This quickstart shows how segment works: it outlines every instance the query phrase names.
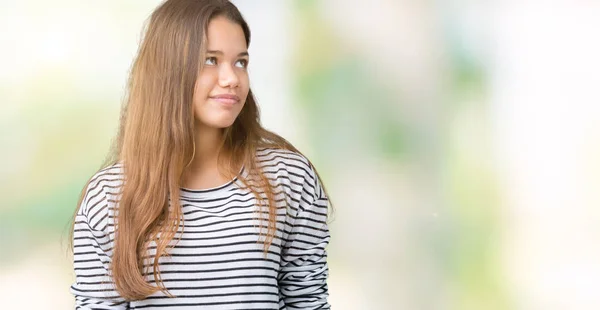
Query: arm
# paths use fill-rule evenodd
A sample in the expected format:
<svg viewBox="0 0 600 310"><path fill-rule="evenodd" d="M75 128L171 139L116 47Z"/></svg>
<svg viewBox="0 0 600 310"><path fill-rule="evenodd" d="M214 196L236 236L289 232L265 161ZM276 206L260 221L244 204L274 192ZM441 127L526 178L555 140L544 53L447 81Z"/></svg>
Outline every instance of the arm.
<svg viewBox="0 0 600 310"><path fill-rule="evenodd" d="M326 197L322 197L323 191L315 177L315 184L310 186L310 191L315 194L307 195L305 191L298 207L291 219L292 227L286 239L282 254L282 258L279 279L280 292L283 297L287 309L331 309L327 299L329 294L327 284L328 270L326 246L328 245L330 237L327 222L327 213L328 201Z"/></svg>
<svg viewBox="0 0 600 310"><path fill-rule="evenodd" d="M109 237L108 228L108 211L107 198L96 183L96 187L88 185L88 191L76 216L73 235L74 255L74 270L76 277L76 281L71 287L70 291L75 297L75 309L129 309L129 303L120 297L114 286L112 279L109 274L109 267L111 262L112 248L113 243ZM99 191L95 195L94 191Z"/></svg>

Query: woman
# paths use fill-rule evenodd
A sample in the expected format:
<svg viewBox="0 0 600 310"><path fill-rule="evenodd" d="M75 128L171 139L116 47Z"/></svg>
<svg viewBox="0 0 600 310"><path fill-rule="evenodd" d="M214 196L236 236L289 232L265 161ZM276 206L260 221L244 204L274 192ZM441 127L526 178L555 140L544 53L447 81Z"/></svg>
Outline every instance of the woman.
<svg viewBox="0 0 600 310"><path fill-rule="evenodd" d="M132 69L113 162L91 178L83 193L74 221L74 266L76 281L71 288L78 309L175 309L328 309L327 265L325 249L329 241L327 218L328 198L317 173L309 161L287 141L261 127L257 105L249 87L248 73L250 32L248 26L235 6L224 0L167 0L152 15Z"/></svg>

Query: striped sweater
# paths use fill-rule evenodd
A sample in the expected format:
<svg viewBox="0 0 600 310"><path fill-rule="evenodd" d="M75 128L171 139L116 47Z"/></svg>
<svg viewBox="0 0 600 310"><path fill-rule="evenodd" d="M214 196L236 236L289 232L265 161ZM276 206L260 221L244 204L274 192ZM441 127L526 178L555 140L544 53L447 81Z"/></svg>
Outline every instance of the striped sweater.
<svg viewBox="0 0 600 310"><path fill-rule="evenodd" d="M159 258L159 269L165 286L174 297L169 297L160 292L141 300L125 301L115 289L109 273L115 234L115 217L117 193L123 182L123 169L119 163L98 172L90 181L75 220L74 233L74 268L76 280L71 287L71 293L75 295L76 309L290 309L329 309L327 280L328 272L326 247L330 237L326 221L328 202L314 170L302 155L289 151L277 149L261 149L256 152L259 165L273 185L277 186L275 198L279 206L288 206L278 208L276 236L265 257L260 227L266 227L266 222L257 220L255 196L236 178L221 186L204 190L180 189L183 220L180 240L170 251L170 256ZM151 271L145 275L149 283L156 284ZM147 253L155 255L155 247L151 244ZM148 259L144 264L151 265L152 260ZM242 175L247 177L246 171L242 169Z"/></svg>

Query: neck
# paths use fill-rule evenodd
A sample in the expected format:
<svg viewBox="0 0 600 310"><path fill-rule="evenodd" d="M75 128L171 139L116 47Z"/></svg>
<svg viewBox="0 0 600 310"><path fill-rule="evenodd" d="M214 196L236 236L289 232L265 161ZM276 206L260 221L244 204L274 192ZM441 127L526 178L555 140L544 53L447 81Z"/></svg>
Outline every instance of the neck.
<svg viewBox="0 0 600 310"><path fill-rule="evenodd" d="M221 151L220 147L222 143L224 129L211 128L196 126L194 141L195 139L195 150L194 157L188 169L191 172L195 172L205 170L212 170L217 169L218 165L218 161L217 161L220 150Z"/></svg>

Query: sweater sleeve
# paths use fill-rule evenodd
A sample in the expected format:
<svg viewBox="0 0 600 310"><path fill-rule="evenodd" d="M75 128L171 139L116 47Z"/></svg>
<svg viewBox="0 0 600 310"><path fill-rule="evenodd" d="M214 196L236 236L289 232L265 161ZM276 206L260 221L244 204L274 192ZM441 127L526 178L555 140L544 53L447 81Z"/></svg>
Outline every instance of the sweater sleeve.
<svg viewBox="0 0 600 310"><path fill-rule="evenodd" d="M311 185L305 184L299 205L290 220L292 227L284 243L279 279L280 293L287 309L331 309L328 300L328 287L327 283L328 273L327 254L326 250L330 237L327 221L328 198L323 196L323 191L315 175L313 173L313 182L306 182Z"/></svg>
<svg viewBox="0 0 600 310"><path fill-rule="evenodd" d="M89 184L83 201L76 216L73 235L74 253L74 270L76 278L70 289L71 293L75 296L75 309L129 309L128 302L121 298L115 288L109 272L109 267L111 263L113 241L110 238L115 235L111 231L108 223L109 213L108 199L102 190L102 183Z"/></svg>

